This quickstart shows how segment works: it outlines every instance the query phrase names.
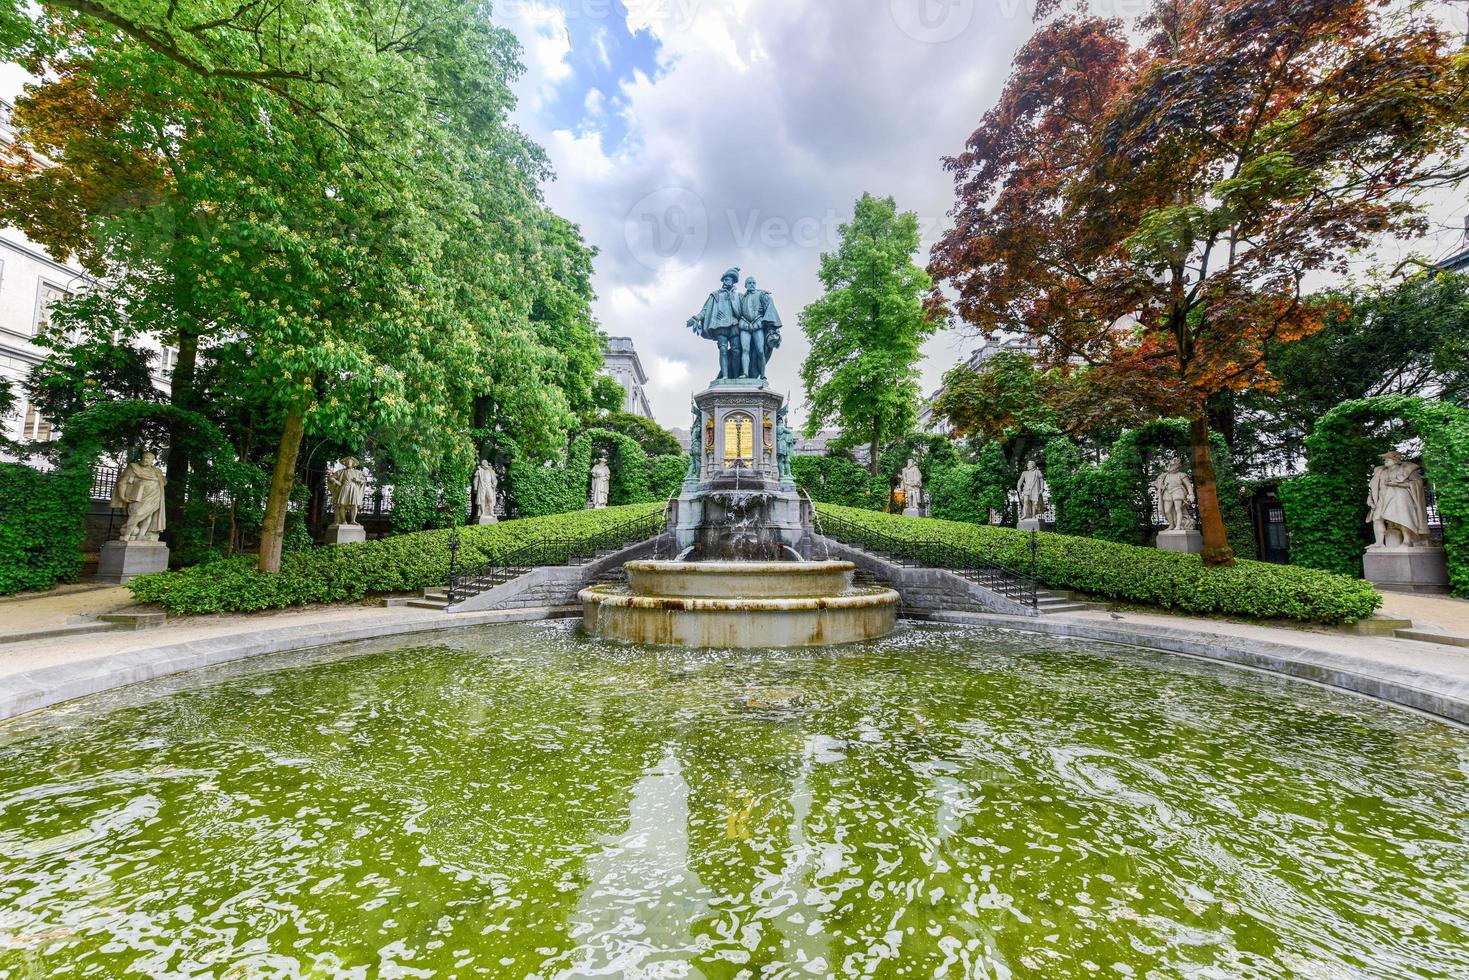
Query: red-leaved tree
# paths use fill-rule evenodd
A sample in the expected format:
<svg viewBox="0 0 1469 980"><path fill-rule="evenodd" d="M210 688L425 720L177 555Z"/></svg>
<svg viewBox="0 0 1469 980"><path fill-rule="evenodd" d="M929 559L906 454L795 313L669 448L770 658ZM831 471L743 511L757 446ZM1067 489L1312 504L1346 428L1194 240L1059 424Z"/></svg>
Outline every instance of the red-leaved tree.
<svg viewBox="0 0 1469 980"><path fill-rule="evenodd" d="M1342 272L1348 255L1383 234L1418 234L1425 227L1415 194L1465 177L1460 151L1469 129L1469 60L1448 28L1414 6L1362 0L1159 0L1136 24L1041 8L1048 17L1017 56L1005 91L958 156L945 160L957 183L953 227L933 249L930 273L957 293L956 315L982 332L1017 329L1038 340L1044 362L1082 372L1101 403L1125 401L1156 414L1190 418L1193 464L1207 565L1232 563L1217 498L1205 403L1217 393L1272 385L1263 359L1267 341L1296 339L1321 327L1322 311L1302 302L1302 281L1315 271Z"/></svg>

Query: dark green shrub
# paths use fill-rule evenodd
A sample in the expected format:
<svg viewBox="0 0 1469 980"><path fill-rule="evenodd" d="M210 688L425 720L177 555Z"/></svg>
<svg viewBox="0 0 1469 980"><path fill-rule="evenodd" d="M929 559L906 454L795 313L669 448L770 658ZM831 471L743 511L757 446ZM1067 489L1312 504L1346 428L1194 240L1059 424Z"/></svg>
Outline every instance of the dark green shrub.
<svg viewBox="0 0 1469 980"><path fill-rule="evenodd" d="M1370 616L1381 603L1381 596L1366 582L1321 571L1242 560L1230 568L1205 568L1197 556L1061 534L1041 533L1034 574L1046 586L1083 592L1095 596L1199 614L1294 620L1327 624L1350 622ZM1026 572L1031 571L1030 533L1011 529L934 519L910 518L818 504L819 511L905 541L938 540L969 550L984 558Z"/></svg>
<svg viewBox="0 0 1469 980"><path fill-rule="evenodd" d="M598 452L606 452L611 475L609 502L612 507L655 500L649 458L636 441L622 434L600 429L589 429L572 441L564 463L548 465L527 460L512 446L507 485L514 512L520 517L544 516L585 508L588 499L591 467Z"/></svg>
<svg viewBox="0 0 1469 980"><path fill-rule="evenodd" d="M188 569L143 576L133 580L128 586L140 601L160 604L173 613L243 612L315 603L359 601L368 594L410 592L445 584L448 575L450 530L437 529L349 545L321 547L284 554L279 575L257 572L254 557L231 558ZM461 548L458 559L462 567L473 567L547 535L568 540L588 538L617 524L659 511L661 503L649 503L594 511L586 510L459 529Z"/></svg>
<svg viewBox="0 0 1469 980"><path fill-rule="evenodd" d="M57 474L40 471L22 464L0 463L0 565L0 594L53 587L57 583L75 581L81 571L84 524L76 520L75 503L67 485Z"/></svg>
<svg viewBox="0 0 1469 980"><path fill-rule="evenodd" d="M686 454L654 456L651 460L651 469L650 480L652 497L658 500L666 500L671 496L678 492L688 472L690 459Z"/></svg>
<svg viewBox="0 0 1469 980"><path fill-rule="evenodd" d="M885 478L872 475L844 453L822 456L796 455L791 460L792 470L799 488L809 495L814 501L875 510L885 510L889 502L889 484Z"/></svg>

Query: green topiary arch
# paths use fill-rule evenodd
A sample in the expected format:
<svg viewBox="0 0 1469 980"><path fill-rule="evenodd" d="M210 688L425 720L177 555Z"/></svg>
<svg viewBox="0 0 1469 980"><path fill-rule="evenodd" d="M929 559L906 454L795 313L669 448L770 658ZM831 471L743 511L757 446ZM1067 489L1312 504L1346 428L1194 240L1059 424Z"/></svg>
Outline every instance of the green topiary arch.
<svg viewBox="0 0 1469 980"><path fill-rule="evenodd" d="M1369 480L1379 455L1414 434L1424 442L1423 469L1438 491L1438 509L1445 522L1444 544L1447 552L1451 587L1456 595L1469 596L1469 410L1446 403L1405 395L1387 395L1341 403L1321 418L1307 442L1308 473L1280 485L1279 492L1291 538L1292 563L1360 577L1365 546L1369 543L1366 496Z"/></svg>
<svg viewBox="0 0 1469 980"><path fill-rule="evenodd" d="M590 483L590 470L597 452L605 450L612 475L609 490L609 506L645 503L660 499L654 492L655 474L661 491L668 482L673 465L659 466L656 475L654 465L637 441L623 434L603 429L588 429L572 441L564 464L547 466L536 464L513 452L508 478L508 489L518 517L541 516L583 509L586 505ZM672 457L677 459L678 483L688 468L687 457ZM671 457L655 457L660 461Z"/></svg>

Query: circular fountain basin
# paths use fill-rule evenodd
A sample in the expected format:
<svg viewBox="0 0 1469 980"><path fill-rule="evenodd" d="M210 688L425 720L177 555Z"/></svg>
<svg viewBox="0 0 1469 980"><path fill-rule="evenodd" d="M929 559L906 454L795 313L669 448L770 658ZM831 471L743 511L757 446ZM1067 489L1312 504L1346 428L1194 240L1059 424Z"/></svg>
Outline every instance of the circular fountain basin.
<svg viewBox="0 0 1469 980"><path fill-rule="evenodd" d="M635 560L624 564L632 592L642 595L691 597L799 597L840 595L850 589L856 566L849 561L728 561L698 562Z"/></svg>
<svg viewBox="0 0 1469 980"><path fill-rule="evenodd" d="M852 586L854 566L851 562L709 562L635 561L626 563L629 584L594 586L581 591L585 628L594 635L630 642L697 647L746 648L829 645L872 639L887 635L895 626L899 594L881 586Z"/></svg>

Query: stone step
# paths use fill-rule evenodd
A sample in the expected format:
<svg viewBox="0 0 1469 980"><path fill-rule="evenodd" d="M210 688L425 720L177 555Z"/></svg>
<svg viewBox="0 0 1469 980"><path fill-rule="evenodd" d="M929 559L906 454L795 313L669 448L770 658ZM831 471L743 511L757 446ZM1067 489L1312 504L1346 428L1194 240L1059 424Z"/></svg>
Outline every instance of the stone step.
<svg viewBox="0 0 1469 980"><path fill-rule="evenodd" d="M446 610L448 606L447 600L431 599L426 598L410 600L404 604L408 607L417 608L432 609L442 611Z"/></svg>
<svg viewBox="0 0 1469 980"><path fill-rule="evenodd" d="M1394 637L1415 641L1442 644L1463 647L1469 647L1469 636L1463 636L1436 632L1420 629L1396 629L1393 633Z"/></svg>

